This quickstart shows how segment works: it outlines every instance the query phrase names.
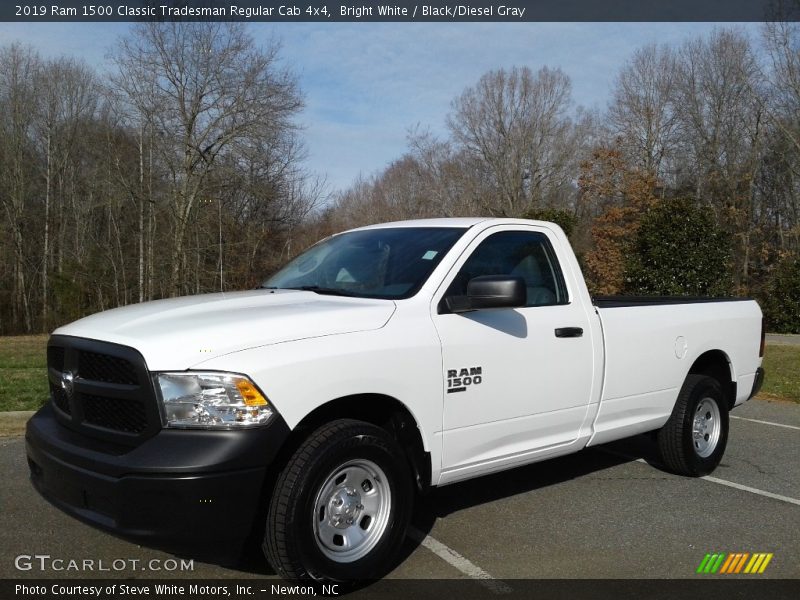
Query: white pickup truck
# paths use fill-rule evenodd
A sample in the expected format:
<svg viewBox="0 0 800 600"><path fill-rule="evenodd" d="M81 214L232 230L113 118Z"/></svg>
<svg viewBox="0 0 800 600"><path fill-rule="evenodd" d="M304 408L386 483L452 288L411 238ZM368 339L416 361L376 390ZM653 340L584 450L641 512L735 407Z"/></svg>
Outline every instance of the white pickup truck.
<svg viewBox="0 0 800 600"><path fill-rule="evenodd" d="M255 528L272 567L284 578L343 581L381 576L404 540L416 492L562 455L643 432L655 432L664 466L688 477L707 474L719 464L728 439L728 412L757 393L762 381L763 325L759 305L749 300L690 298L591 298L565 233L553 223L507 219L464 218L399 222L357 229L326 238L290 262L256 290L168 299L114 309L82 319L54 331L47 348L51 401L28 422L27 451L33 484L51 503L92 524L138 540L240 542Z"/></svg>

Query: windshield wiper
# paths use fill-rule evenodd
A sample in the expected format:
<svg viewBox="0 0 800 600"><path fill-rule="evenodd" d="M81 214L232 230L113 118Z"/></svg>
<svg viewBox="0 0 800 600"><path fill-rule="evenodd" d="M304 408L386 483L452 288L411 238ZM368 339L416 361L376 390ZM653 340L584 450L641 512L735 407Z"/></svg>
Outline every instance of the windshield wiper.
<svg viewBox="0 0 800 600"><path fill-rule="evenodd" d="M310 291L318 294L325 295L352 297L357 295L348 291L336 288L330 288L313 285L305 285L305 286L278 288L279 289L287 289L305 291Z"/></svg>

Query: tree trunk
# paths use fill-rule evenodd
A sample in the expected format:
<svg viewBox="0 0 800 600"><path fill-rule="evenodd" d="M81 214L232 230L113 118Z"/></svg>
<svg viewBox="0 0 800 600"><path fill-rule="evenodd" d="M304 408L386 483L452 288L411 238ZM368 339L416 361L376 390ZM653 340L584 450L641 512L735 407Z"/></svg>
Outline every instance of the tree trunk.
<svg viewBox="0 0 800 600"><path fill-rule="evenodd" d="M144 187L144 157L143 152L144 126L140 131L138 151L139 151L139 189L138 200L139 204L138 227L138 302L143 302L145 293L144 286L144 265L145 259L144 236L145 200Z"/></svg>
<svg viewBox="0 0 800 600"><path fill-rule="evenodd" d="M42 280L42 318L41 329L48 332L48 315L49 297L48 293L49 253L49 245L50 233L49 229L50 215L51 169L52 163L51 132L48 127L46 146L45 206L44 227L43 253Z"/></svg>

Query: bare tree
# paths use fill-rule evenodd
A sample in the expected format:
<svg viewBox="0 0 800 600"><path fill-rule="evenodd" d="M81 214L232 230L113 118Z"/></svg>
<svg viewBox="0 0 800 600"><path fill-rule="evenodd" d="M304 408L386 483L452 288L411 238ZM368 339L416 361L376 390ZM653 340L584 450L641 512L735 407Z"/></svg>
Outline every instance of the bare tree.
<svg viewBox="0 0 800 600"><path fill-rule="evenodd" d="M119 73L114 83L142 113L152 118L156 131L158 160L168 169L173 226L172 234L170 292L175 295L185 289L187 232L218 159L237 145L257 146L263 141L283 140L294 137L296 128L292 119L303 104L294 77L278 65L278 46L275 42L264 49L257 48L241 23L181 23L148 23L139 25L130 36L122 41L114 57ZM274 175L279 176L284 165L278 164Z"/></svg>
<svg viewBox="0 0 800 600"><path fill-rule="evenodd" d="M293 76L278 65L277 45L260 50L237 24L147 24L122 43L116 55L118 68L113 79L104 81L82 63L67 58L43 61L30 49L17 45L0 48L0 246L0 333L40 331L108 307L184 292L198 292L251 286L291 251L293 238L303 239L302 227L325 194L326 182L303 169L304 148L294 118L302 103Z"/></svg>
<svg viewBox="0 0 800 600"><path fill-rule="evenodd" d="M751 254L751 222L754 212L754 184L761 160L765 130L763 102L759 99L758 66L748 38L737 30L716 30L708 39L699 38L685 43L679 52L676 91L676 101L681 108L677 113L679 117L680 153L683 158L681 168L684 181L693 187L696 196L714 210L718 221L736 237L737 284L747 284Z"/></svg>
<svg viewBox="0 0 800 600"><path fill-rule="evenodd" d="M492 179L501 203L485 207L492 212L509 215L519 215L527 209L540 203L555 189L564 183L574 159L574 148L570 142L572 124L567 112L570 106L571 83L568 77L559 69L542 68L534 74L528 67L514 68L508 71L501 69L484 74L474 87L467 88L453 103L453 111L447 122L456 143L479 160Z"/></svg>
<svg viewBox="0 0 800 600"><path fill-rule="evenodd" d="M72 59L62 58L44 63L38 72L37 86L39 98L36 127L39 145L44 148L44 204L41 273L41 312L42 326L47 329L50 290L49 275L52 264L51 217L53 197L57 193L59 202L64 203L63 186L66 178L65 171L72 157L80 125L87 122L93 115L97 101L95 76L86 66ZM56 178L60 184L56 190Z"/></svg>
<svg viewBox="0 0 800 600"><path fill-rule="evenodd" d="M32 313L30 306L28 268L26 264L26 252L25 225L32 200L31 139L33 131L35 109L37 102L36 75L40 67L41 62L37 54L30 48L15 44L0 50L0 137L3 141L3 154L0 160L4 167L0 172L2 179L0 197L11 234L12 256L12 292L11 313L12 321L21 321L26 332L32 331Z"/></svg>
<svg viewBox="0 0 800 600"><path fill-rule="evenodd" d="M766 187L763 194L765 201L765 217L773 225L777 243L781 249L800 250L800 26L797 22L779 19L765 24L763 28L763 41L770 63L763 76L768 92L765 109L773 129L767 159L760 183Z"/></svg>
<svg viewBox="0 0 800 600"><path fill-rule="evenodd" d="M617 78L608 114L608 119L612 135L620 138L622 148L631 163L645 170L648 174L664 178L663 168L669 152L675 148L677 124L677 112L674 100L676 77L676 63L674 52L668 47L651 44L636 51L630 61L621 70Z"/></svg>

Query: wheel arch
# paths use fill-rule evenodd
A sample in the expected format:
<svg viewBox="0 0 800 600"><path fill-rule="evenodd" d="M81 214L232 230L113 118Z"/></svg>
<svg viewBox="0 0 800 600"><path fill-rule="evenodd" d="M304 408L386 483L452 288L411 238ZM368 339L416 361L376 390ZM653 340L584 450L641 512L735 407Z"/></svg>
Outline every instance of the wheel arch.
<svg viewBox="0 0 800 600"><path fill-rule="evenodd" d="M735 403L737 394L737 386L734 375L733 366L729 357L724 351L717 349L713 349L705 352L698 356L688 371L687 375L705 375L717 380L720 384L728 404L727 409L732 409Z"/></svg>
<svg viewBox="0 0 800 600"><path fill-rule="evenodd" d="M405 454L415 479L416 486L421 491L427 491L431 484L432 469L431 456L425 449L422 434L417 421L406 405L392 396L376 393L359 393L333 399L319 406L303 418L292 431L286 445L287 459L309 434L321 425L335 420L348 418L364 421L383 428L395 438Z"/></svg>

